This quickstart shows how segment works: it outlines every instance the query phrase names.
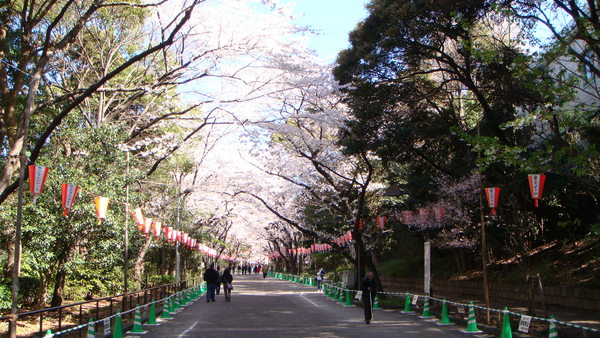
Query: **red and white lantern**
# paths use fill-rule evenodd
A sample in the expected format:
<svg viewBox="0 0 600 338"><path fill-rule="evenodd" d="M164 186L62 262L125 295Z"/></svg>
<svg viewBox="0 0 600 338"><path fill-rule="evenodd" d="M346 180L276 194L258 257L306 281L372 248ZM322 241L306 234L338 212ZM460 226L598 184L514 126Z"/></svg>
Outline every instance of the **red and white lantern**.
<svg viewBox="0 0 600 338"><path fill-rule="evenodd" d="M145 218L144 227L143 225L142 231L146 237L147 236L149 235L152 228L152 224L153 222L152 218Z"/></svg>
<svg viewBox="0 0 600 338"><path fill-rule="evenodd" d="M160 236L162 228L162 222L158 221L156 221L152 224L153 232L153 233L156 239L158 240Z"/></svg>
<svg viewBox="0 0 600 338"><path fill-rule="evenodd" d="M405 224L409 224L412 223L413 219L412 211L402 211L402 220Z"/></svg>
<svg viewBox="0 0 600 338"><path fill-rule="evenodd" d="M98 224L99 224L105 219L106 219L107 212L110 200L111 199L107 197L103 197L97 196L99 197L95 197L95 203L96 215L98 219Z"/></svg>
<svg viewBox="0 0 600 338"><path fill-rule="evenodd" d="M142 232L145 222L145 218L141 209L141 208L137 207L139 208L134 209L133 213L132 213L135 220L138 225L138 227Z"/></svg>
<svg viewBox="0 0 600 338"><path fill-rule="evenodd" d="M35 203L38 196L42 192L47 176L49 170L47 167L31 165L27 168L29 169L30 189L31 193L34 194L33 203Z"/></svg>
<svg viewBox="0 0 600 338"><path fill-rule="evenodd" d="M529 184L531 197L534 199L534 206L537 207L539 206L539 201L542 197L543 190L546 177L546 175L540 174L529 174L528 177Z"/></svg>
<svg viewBox="0 0 600 338"><path fill-rule="evenodd" d="M485 188L486 197L488 202L488 204L491 209L491 213L492 215L496 215L496 209L498 205L499 198L500 192L501 189L497 187L492 187L490 188Z"/></svg>
<svg viewBox="0 0 600 338"><path fill-rule="evenodd" d="M385 229L387 220L387 217L385 216L380 216L376 218L378 225L382 230Z"/></svg>
<svg viewBox="0 0 600 338"><path fill-rule="evenodd" d="M444 214L444 209L441 207L434 207L433 210L434 215L435 219L437 222L441 222L443 220Z"/></svg>
<svg viewBox="0 0 600 338"><path fill-rule="evenodd" d="M429 214L429 210L424 208L419 208L418 211L419 215L419 219L421 223L422 223L426 222Z"/></svg>
<svg viewBox="0 0 600 338"><path fill-rule="evenodd" d="M77 185L67 184L62 184L62 198L63 216L67 216L68 211L71 210L74 203L75 198L79 189Z"/></svg>

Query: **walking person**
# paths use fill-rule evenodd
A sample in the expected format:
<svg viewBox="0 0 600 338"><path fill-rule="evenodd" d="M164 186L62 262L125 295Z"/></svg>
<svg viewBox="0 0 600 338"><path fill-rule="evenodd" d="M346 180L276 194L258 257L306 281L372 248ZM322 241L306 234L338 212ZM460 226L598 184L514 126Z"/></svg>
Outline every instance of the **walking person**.
<svg viewBox="0 0 600 338"><path fill-rule="evenodd" d="M377 294L377 281L374 275L373 271L368 271L365 276L361 281L361 287L364 310L365 323L369 325L372 319L372 308L374 300Z"/></svg>
<svg viewBox="0 0 600 338"><path fill-rule="evenodd" d="M204 282L205 280L207 284L207 289L206 296L207 302L215 302L215 291L217 284L217 283L219 276L218 272L214 269L214 264L211 264L206 270L203 275Z"/></svg>
<svg viewBox="0 0 600 338"><path fill-rule="evenodd" d="M321 269L317 272L316 277L317 286L318 290L320 290L322 289L322 285L325 273L325 271L323 268L319 268Z"/></svg>
<svg viewBox="0 0 600 338"><path fill-rule="evenodd" d="M231 301L231 292L233 289L232 283L233 279L233 275L231 274L230 267L227 267L223 272L221 279L223 285L223 289L226 303Z"/></svg>
<svg viewBox="0 0 600 338"><path fill-rule="evenodd" d="M217 266L217 272L219 276L217 281L216 290L216 295L219 295L220 293L222 278L223 272L220 267L221 266Z"/></svg>

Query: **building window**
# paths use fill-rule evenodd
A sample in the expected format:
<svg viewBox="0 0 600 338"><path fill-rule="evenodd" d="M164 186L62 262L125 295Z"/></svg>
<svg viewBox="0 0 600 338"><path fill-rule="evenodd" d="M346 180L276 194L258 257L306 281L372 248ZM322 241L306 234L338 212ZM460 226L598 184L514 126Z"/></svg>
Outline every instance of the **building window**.
<svg viewBox="0 0 600 338"><path fill-rule="evenodd" d="M593 52L590 50L586 50L583 55L583 56L586 61L586 62L582 64L583 71L582 74L584 79L588 82L592 81L594 78L594 74L589 64L588 63L595 65Z"/></svg>

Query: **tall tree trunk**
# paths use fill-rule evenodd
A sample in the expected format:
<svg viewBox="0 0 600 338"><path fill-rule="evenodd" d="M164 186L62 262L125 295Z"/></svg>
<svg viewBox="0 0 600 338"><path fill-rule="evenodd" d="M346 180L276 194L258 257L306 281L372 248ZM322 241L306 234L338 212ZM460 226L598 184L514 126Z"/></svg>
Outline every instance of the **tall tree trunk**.
<svg viewBox="0 0 600 338"><path fill-rule="evenodd" d="M64 287L66 280L66 274L67 276L66 270L64 267L64 261L60 260L55 277L55 282L53 294L50 306L54 307L62 305L63 298L64 294Z"/></svg>
<svg viewBox="0 0 600 338"><path fill-rule="evenodd" d="M144 258L152 242L152 237L150 236L149 235L144 244L140 249L137 256L134 264L133 275L133 277L132 275L134 281L141 284L142 280L142 276L144 271Z"/></svg>
<svg viewBox="0 0 600 338"><path fill-rule="evenodd" d="M48 292L49 276L45 274L41 273L43 274L40 274L40 282L36 295L36 302L35 300L36 308L40 309L45 307L46 303L46 300Z"/></svg>
<svg viewBox="0 0 600 338"><path fill-rule="evenodd" d="M14 241L14 231L11 230L10 227L5 227L5 230L3 232L4 237L7 239L6 246L7 258L6 263L4 267L3 276L6 278L11 278L13 273L14 259L15 252Z"/></svg>

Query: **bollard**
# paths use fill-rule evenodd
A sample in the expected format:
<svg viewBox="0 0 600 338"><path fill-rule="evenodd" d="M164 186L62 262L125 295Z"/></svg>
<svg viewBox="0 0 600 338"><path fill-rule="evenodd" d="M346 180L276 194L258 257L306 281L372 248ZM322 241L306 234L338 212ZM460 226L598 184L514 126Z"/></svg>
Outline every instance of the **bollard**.
<svg viewBox="0 0 600 338"><path fill-rule="evenodd" d="M373 310L381 310L382 308L380 307L379 302L378 296L375 296L374 299L373 306Z"/></svg>
<svg viewBox="0 0 600 338"><path fill-rule="evenodd" d="M344 289L340 287L338 297L338 302L340 303L344 303L345 301L345 293Z"/></svg>
<svg viewBox="0 0 600 338"><path fill-rule="evenodd" d="M149 315L146 325L158 325L157 321L156 320L156 311L155 306L154 299L151 300Z"/></svg>
<svg viewBox="0 0 600 338"><path fill-rule="evenodd" d="M558 338L558 333L556 325L556 321L554 315L550 315L549 332L548 337L551 338Z"/></svg>
<svg viewBox="0 0 600 338"><path fill-rule="evenodd" d="M440 321L436 324L439 325L453 325L449 318L447 302L445 298L442 302L442 309Z"/></svg>
<svg viewBox="0 0 600 338"><path fill-rule="evenodd" d="M130 334L144 334L147 332L143 330L141 317L141 313L139 305L136 305L136 309L135 313L133 326L132 330L127 333Z"/></svg>
<svg viewBox="0 0 600 338"><path fill-rule="evenodd" d="M345 306L348 307L354 306L352 300L352 292L350 290L346 290L346 297Z"/></svg>
<svg viewBox="0 0 600 338"><path fill-rule="evenodd" d="M508 309L506 306L503 312L503 316L501 334L500 338L512 338L512 331L510 323L510 318L508 313Z"/></svg>
<svg viewBox="0 0 600 338"><path fill-rule="evenodd" d="M404 310L400 313L415 313L412 311L411 304L411 294L407 292L405 295L405 301Z"/></svg>
<svg viewBox="0 0 600 338"><path fill-rule="evenodd" d="M43 338L52 337L54 336L51 330L47 330L45 336L44 334Z"/></svg>
<svg viewBox="0 0 600 338"><path fill-rule="evenodd" d="M121 316L120 311L117 311L117 315L115 318L115 323L113 331L113 338L123 338L122 325L122 320Z"/></svg>
<svg viewBox="0 0 600 338"><path fill-rule="evenodd" d="M481 333L482 331L478 329L476 321L476 317L473 303L472 300L469 304L469 309L467 326L466 330L461 331L467 333Z"/></svg>
<svg viewBox="0 0 600 338"><path fill-rule="evenodd" d="M432 318L432 316L430 312L430 306L429 297L426 296L424 303L423 312L421 317L420 315L420 318L425 319Z"/></svg>
<svg viewBox="0 0 600 338"><path fill-rule="evenodd" d="M95 325L92 318L89 319L88 327L87 338L94 338L96 337L95 330Z"/></svg>
<svg viewBox="0 0 600 338"><path fill-rule="evenodd" d="M161 314L161 319L167 320L172 319L171 315L170 314L170 307L169 302L170 304L170 298L166 299L168 300L163 301L163 306Z"/></svg>

